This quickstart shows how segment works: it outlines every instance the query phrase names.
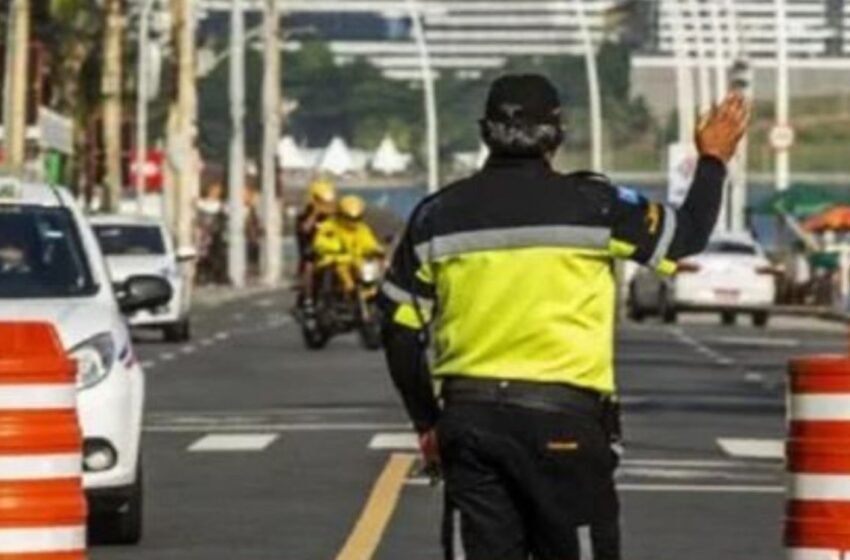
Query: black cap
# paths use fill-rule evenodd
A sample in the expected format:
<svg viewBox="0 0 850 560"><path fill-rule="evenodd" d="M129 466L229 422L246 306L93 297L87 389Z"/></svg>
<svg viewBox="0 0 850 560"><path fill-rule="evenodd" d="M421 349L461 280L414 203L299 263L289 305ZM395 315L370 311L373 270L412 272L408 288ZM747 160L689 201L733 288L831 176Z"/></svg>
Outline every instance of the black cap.
<svg viewBox="0 0 850 560"><path fill-rule="evenodd" d="M492 84L487 101L485 118L490 121L503 122L522 122L538 124L560 124L561 118L561 104L559 92L547 78L541 75L533 74L514 74L500 77Z"/></svg>

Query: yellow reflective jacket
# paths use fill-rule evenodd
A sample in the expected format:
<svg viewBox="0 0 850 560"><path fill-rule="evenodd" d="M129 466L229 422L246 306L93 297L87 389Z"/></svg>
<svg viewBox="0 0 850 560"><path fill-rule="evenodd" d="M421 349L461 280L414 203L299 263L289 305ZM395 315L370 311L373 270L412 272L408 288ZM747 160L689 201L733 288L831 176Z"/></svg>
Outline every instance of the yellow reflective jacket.
<svg viewBox="0 0 850 560"><path fill-rule="evenodd" d="M324 266L337 263L350 263L357 264L370 255L383 252L383 247L377 239L371 228L365 222L346 222L338 218L333 218L323 222L318 226L313 243L319 266Z"/></svg>

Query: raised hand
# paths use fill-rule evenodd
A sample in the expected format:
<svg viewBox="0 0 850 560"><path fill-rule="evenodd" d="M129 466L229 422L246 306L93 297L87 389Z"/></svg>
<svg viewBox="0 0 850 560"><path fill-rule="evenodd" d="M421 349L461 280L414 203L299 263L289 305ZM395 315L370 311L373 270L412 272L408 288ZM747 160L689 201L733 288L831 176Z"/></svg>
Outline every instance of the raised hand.
<svg viewBox="0 0 850 560"><path fill-rule="evenodd" d="M721 104L702 117L696 131L696 143L700 156L712 156L724 162L729 162L735 154L738 144L746 132L750 119L750 108L748 102L740 92L731 92Z"/></svg>

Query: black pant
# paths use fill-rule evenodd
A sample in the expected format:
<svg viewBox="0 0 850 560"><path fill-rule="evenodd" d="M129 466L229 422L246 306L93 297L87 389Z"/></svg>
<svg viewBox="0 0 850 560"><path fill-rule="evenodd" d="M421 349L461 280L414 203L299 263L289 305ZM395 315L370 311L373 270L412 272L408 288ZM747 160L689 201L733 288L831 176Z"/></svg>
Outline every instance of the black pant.
<svg viewBox="0 0 850 560"><path fill-rule="evenodd" d="M577 532L578 526L610 523L618 518L619 508L613 481L614 462L601 419L584 413L549 412L505 404L448 402L441 418L438 428L446 487L446 517L444 521L444 544L447 560L462 557L469 560L579 560L580 554Z"/></svg>

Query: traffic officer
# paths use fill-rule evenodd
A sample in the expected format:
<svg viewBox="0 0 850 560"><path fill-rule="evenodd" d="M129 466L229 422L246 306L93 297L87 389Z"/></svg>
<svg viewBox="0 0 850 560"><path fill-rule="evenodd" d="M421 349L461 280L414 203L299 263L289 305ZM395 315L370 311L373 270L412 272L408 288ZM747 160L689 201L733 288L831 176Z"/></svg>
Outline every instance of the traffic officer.
<svg viewBox="0 0 850 560"><path fill-rule="evenodd" d="M718 218L727 164L746 128L748 113L743 97L734 93L702 120L695 136L700 156L693 183L685 202L677 209L647 200L635 191L614 186L605 176L585 172L565 175L553 171L549 163L562 141L562 110L558 92L546 78L536 75L507 75L493 83L480 127L491 154L483 170L424 200L414 212L395 253L382 292L386 355L391 375L418 433L426 460L441 463L444 474L449 534L443 536L447 557L474 560L570 560L580 558L576 527L616 518L617 500L612 499L614 462L603 423L607 398L615 393L613 362L616 286L611 264L615 258L631 259L667 274L674 272L677 260L703 250ZM440 379L440 401L435 395L432 375Z"/></svg>

